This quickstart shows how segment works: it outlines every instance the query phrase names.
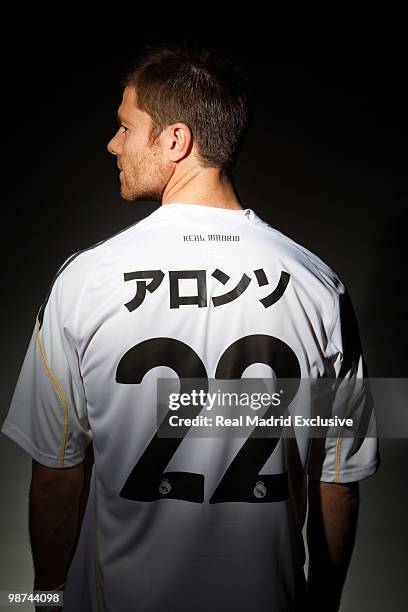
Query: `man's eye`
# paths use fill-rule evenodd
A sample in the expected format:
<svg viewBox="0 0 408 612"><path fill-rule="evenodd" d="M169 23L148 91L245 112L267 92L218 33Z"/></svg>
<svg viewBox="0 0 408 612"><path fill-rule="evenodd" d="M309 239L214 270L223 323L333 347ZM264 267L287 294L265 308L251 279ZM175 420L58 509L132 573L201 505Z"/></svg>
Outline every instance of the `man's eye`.
<svg viewBox="0 0 408 612"><path fill-rule="evenodd" d="M123 131L122 133L126 132L126 131L129 129L124 126L122 124L120 127Z"/></svg>

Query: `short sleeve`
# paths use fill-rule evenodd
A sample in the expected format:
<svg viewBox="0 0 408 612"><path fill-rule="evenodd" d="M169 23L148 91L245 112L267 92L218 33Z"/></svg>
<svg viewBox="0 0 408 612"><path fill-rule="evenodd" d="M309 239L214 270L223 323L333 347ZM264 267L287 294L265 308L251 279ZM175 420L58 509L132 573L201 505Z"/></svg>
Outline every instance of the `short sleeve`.
<svg viewBox="0 0 408 612"><path fill-rule="evenodd" d="M87 415L86 400L75 343L67 321L61 319L61 306L63 298L63 272L54 279L46 298L37 315L29 343L12 397L10 408L1 430L34 459L45 466L59 468L71 467L83 461L85 456L85 451L92 438Z"/></svg>
<svg viewBox="0 0 408 612"><path fill-rule="evenodd" d="M367 381L368 373L362 350L359 329L352 303L347 289L343 286L344 291L335 298L335 321L330 332L326 358L329 377L334 379L333 393L330 397L330 415L353 419L353 427L348 429L341 427L322 438L317 437L312 440L307 473L314 479L327 482L345 483L362 480L374 474L381 464L377 427L371 393Z"/></svg>

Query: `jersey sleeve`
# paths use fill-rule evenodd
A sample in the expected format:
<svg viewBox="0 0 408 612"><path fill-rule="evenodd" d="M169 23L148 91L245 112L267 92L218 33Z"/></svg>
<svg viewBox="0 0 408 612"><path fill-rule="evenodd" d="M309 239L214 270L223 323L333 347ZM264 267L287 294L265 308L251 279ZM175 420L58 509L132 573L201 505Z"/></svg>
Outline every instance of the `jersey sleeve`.
<svg viewBox="0 0 408 612"><path fill-rule="evenodd" d="M74 339L69 327L67 315L61 315L62 311L72 310L68 301L63 306L63 273L59 273L53 282L46 298L37 314L33 330L13 394L9 411L0 430L14 441L36 461L48 467L59 468L71 467L83 461L86 449L92 438L87 415L86 399Z"/></svg>
<svg viewBox="0 0 408 612"><path fill-rule="evenodd" d="M362 350L358 325L348 290L343 286L344 291L335 298L335 320L329 337L327 359L329 375L333 380L333 391L330 397L329 415L350 418L354 421L352 428L339 427L333 431L329 429L325 438L312 438L311 449L308 465L308 474L313 478L321 481L343 483L362 480L374 474L378 469L381 463L377 428L371 392L367 381L368 373Z"/></svg>

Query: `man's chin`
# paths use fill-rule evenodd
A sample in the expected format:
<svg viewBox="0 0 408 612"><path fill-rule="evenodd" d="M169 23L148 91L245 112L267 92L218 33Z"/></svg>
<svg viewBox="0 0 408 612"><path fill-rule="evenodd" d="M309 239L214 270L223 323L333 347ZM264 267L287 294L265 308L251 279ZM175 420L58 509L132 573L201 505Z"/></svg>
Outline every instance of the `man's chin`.
<svg viewBox="0 0 408 612"><path fill-rule="evenodd" d="M121 195L122 199L130 202L141 201L157 201L161 203L161 197L151 192L147 192L139 193L130 192L122 187L121 188Z"/></svg>
<svg viewBox="0 0 408 612"><path fill-rule="evenodd" d="M121 197L125 200L131 202L131 201L135 201L138 199L138 195L134 193L131 192L122 186L121 187L121 191L120 189Z"/></svg>
<svg viewBox="0 0 408 612"><path fill-rule="evenodd" d="M121 190L121 196L125 201L129 201L130 202L135 200L136 198L133 197L129 194L128 193Z"/></svg>

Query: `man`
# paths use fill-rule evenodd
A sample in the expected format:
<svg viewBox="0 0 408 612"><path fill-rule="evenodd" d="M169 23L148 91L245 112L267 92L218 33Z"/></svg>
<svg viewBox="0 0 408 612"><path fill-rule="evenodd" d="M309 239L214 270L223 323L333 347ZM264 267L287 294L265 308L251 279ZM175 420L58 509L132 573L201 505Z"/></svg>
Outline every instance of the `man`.
<svg viewBox="0 0 408 612"><path fill-rule="evenodd" d="M59 269L40 310L3 430L34 458L30 494L30 530L35 572L35 590L64 589L64 611L248 611L337 610L354 542L358 507L358 481L375 473L380 463L376 437L353 440L340 435L316 439L196 436L188 425L181 436L166 439L158 435L158 378L181 380L180 390L191 391L187 379L198 379L206 390L208 379L270 378L313 379L332 377L353 382L363 377L364 363L354 315L344 283L321 259L267 224L250 208L243 208L230 177L251 117L245 73L228 60L186 43L148 46L127 78L118 114L119 128L107 147L117 160L122 198L130 201L154 200L162 203L150 215L115 235L69 257ZM302 532L309 498L308 538L309 572L306 585L304 571L305 553ZM365 401L350 394L350 410L356 411Z"/></svg>

